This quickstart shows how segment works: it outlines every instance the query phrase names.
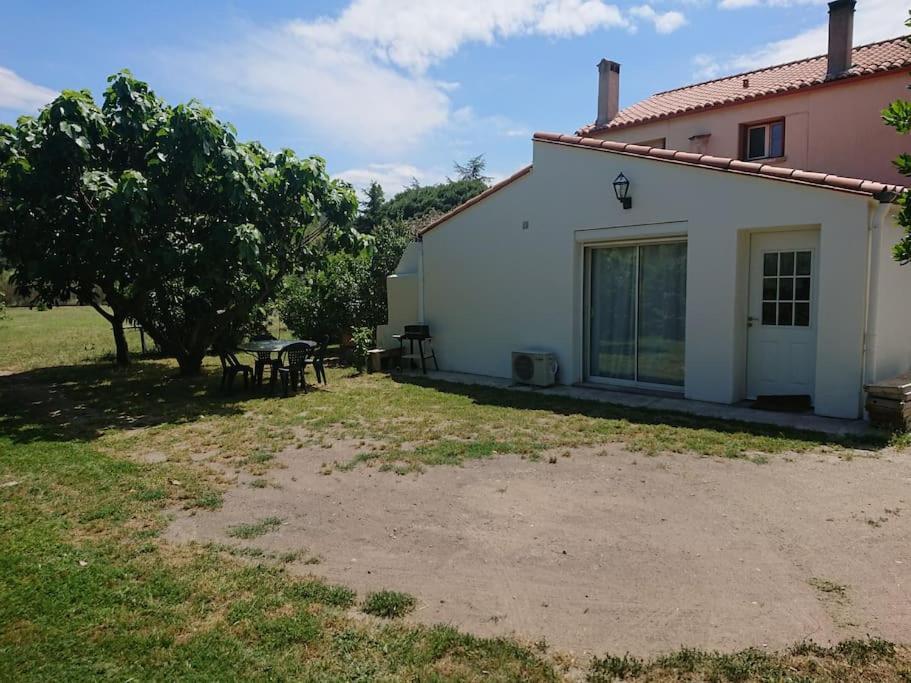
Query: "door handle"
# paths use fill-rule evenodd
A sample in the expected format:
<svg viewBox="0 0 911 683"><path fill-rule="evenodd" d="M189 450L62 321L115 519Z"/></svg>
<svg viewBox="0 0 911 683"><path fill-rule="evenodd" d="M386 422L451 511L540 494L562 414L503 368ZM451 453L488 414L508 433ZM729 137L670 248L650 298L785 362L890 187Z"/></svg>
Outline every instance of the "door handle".
<svg viewBox="0 0 911 683"><path fill-rule="evenodd" d="M752 316L748 316L747 319L747 327L752 327L753 323L754 322L758 320L758 318Z"/></svg>

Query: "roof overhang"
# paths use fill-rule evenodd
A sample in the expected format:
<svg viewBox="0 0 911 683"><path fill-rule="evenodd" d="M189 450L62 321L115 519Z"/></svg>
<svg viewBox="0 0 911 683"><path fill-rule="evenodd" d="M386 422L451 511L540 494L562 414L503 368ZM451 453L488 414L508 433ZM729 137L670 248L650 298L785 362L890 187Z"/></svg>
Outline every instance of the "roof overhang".
<svg viewBox="0 0 911 683"><path fill-rule="evenodd" d="M533 135L533 141L543 143L594 151L606 152L654 161L760 178L867 196L882 203L894 203L907 191L906 187L867 180L787 168L695 153L672 150L556 133L538 132ZM533 170L532 165L528 165L438 218L418 233L418 238L527 175Z"/></svg>
<svg viewBox="0 0 911 683"><path fill-rule="evenodd" d="M890 201L894 201L906 191L905 187L863 179L850 178L829 174L788 168L696 153L649 147L607 140L555 133L539 132L533 135L533 141L637 157L662 162L678 164L718 171L765 178L779 181L802 184L825 189L871 196L881 201L878 197L891 197Z"/></svg>

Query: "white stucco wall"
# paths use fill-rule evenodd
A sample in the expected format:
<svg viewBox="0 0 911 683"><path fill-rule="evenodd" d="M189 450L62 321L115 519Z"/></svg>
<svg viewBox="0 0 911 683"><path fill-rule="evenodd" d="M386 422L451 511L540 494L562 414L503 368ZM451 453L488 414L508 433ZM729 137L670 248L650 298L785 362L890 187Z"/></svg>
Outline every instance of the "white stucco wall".
<svg viewBox="0 0 911 683"><path fill-rule="evenodd" d="M423 236L424 309L442 369L504 377L510 377L510 351L530 347L555 351L561 367L558 382L573 383L583 380L582 295L584 246L593 242L670 235L685 235L688 241L685 395L691 398L726 403L743 399L746 368L746 272L750 231L807 228L820 231L815 403L818 414L845 417L859 415L866 274L867 229L873 202L866 196L616 154L535 142L533 171ZM624 211L614 197L611 181L621 171L630 179L633 208ZM911 323L903 318L899 325L908 333Z"/></svg>
<svg viewBox="0 0 911 683"><path fill-rule="evenodd" d="M911 291L911 265L901 265L892 258L892 248L900 239L902 232L895 222L893 213L886 217L882 225L875 228L880 234L874 243L878 245L878 265L871 284L875 289L871 298L876 310L871 311L868 340L869 362L867 366L867 382L875 382L890 378L907 371L911 366L911 305L908 301L908 296Z"/></svg>
<svg viewBox="0 0 911 683"><path fill-rule="evenodd" d="M419 262L422 245L416 241L408 245L394 273L387 277L388 324L377 327L377 347L382 348L398 348L398 342L393 339L392 335L401 333L406 324L413 324L419 321Z"/></svg>

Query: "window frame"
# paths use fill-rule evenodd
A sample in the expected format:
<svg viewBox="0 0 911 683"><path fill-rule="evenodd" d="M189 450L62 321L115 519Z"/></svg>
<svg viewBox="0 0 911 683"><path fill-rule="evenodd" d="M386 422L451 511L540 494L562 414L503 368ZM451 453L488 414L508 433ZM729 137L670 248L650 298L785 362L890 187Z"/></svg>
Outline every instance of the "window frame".
<svg viewBox="0 0 911 683"><path fill-rule="evenodd" d="M583 267L582 272L582 316L581 326L582 340L579 349L582 354L582 373L583 381L602 385L660 390L683 396L687 383L686 368L685 363L682 384L665 384L642 381L638 379L639 330L639 248L662 244L684 244L689 254L688 235L670 235L665 237L634 237L626 239L604 240L593 240L582 244ZM637 379L621 379L591 374L591 317L593 301L592 282L592 258L594 250L614 248L619 247L636 247L636 272L634 298L634 375ZM687 342L684 336L684 349Z"/></svg>
<svg viewBox="0 0 911 683"><path fill-rule="evenodd" d="M741 124L741 160L751 162L774 159L782 159L786 158L785 152L786 146L786 125L784 116L745 124ZM764 155L752 157L749 154L749 150L750 132L756 129L764 129ZM772 135L771 136L772 127L776 124L781 124L782 137L781 144L781 154L776 155L772 155L771 145Z"/></svg>

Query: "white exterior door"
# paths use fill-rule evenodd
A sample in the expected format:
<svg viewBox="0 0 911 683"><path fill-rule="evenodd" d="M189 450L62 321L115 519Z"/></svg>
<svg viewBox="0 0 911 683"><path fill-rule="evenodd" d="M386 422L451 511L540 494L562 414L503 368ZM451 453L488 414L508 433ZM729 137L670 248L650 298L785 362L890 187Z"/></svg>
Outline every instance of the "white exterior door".
<svg viewBox="0 0 911 683"><path fill-rule="evenodd" d="M816 356L816 320L818 293L817 283L819 238L817 230L773 233L758 233L751 235L747 350L748 362L747 393L749 398L766 395L814 395Z"/></svg>

